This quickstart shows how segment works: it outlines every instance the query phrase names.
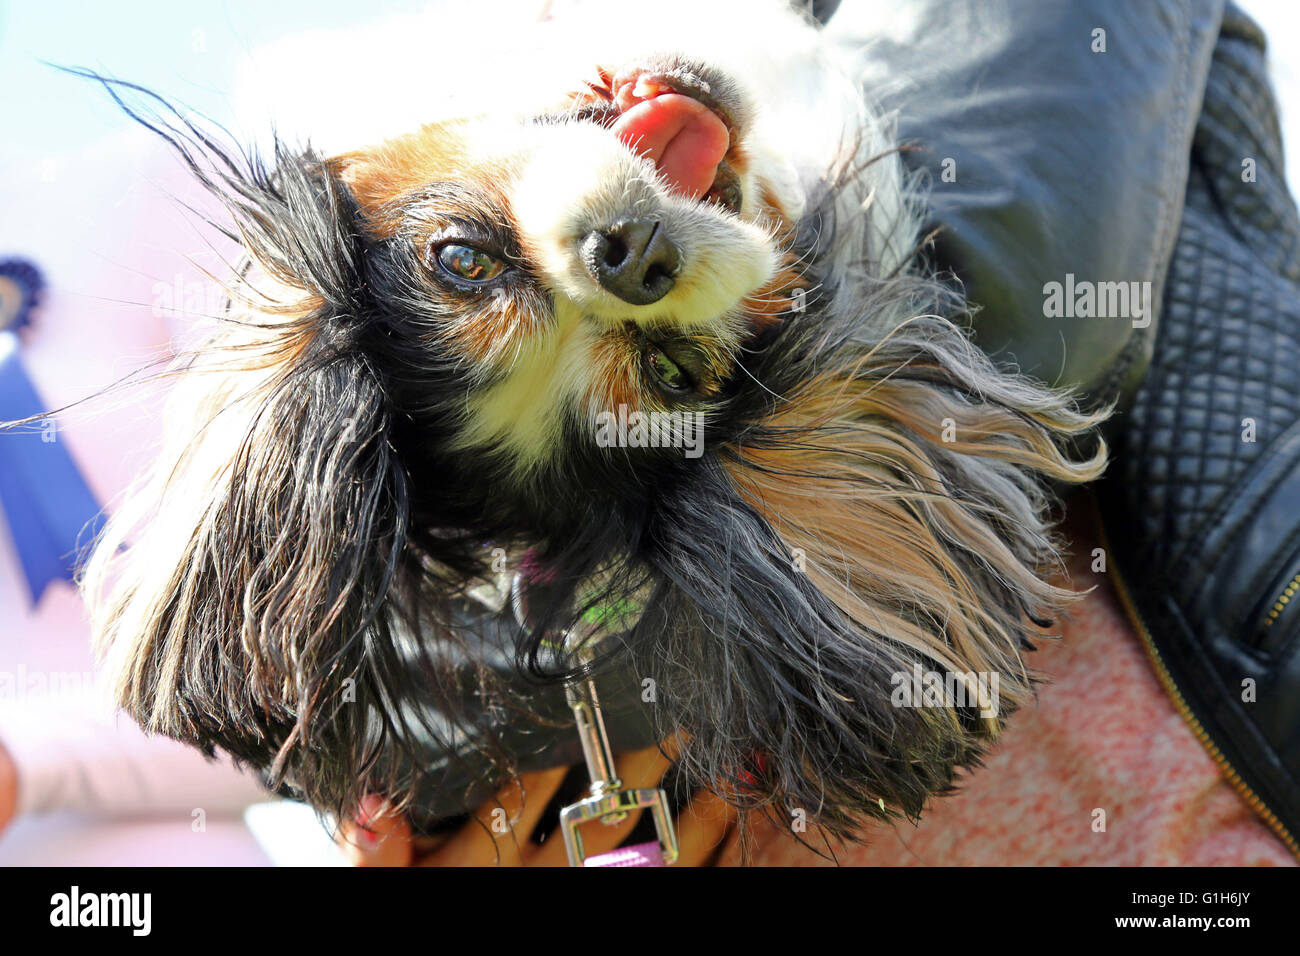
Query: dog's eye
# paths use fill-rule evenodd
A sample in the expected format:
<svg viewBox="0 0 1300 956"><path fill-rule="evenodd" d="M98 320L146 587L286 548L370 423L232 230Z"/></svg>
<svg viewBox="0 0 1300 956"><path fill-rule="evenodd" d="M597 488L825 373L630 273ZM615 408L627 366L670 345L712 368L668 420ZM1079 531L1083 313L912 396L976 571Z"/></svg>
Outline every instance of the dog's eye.
<svg viewBox="0 0 1300 956"><path fill-rule="evenodd" d="M474 283L483 283L498 277L505 270L505 262L479 249L459 243L445 243L436 250L436 259L440 267L455 278Z"/></svg>
<svg viewBox="0 0 1300 956"><path fill-rule="evenodd" d="M683 393L694 389L694 383L689 375L660 349L652 345L647 348L646 355L647 364L660 385L670 392Z"/></svg>

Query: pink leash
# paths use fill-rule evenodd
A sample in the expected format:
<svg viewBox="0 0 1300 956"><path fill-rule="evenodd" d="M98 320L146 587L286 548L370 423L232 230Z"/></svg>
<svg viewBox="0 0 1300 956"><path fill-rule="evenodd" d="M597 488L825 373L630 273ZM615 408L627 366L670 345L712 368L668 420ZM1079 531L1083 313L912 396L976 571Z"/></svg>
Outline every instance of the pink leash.
<svg viewBox="0 0 1300 956"><path fill-rule="evenodd" d="M659 843L655 841L623 847L613 851L589 857L583 861L583 867L661 867L665 865L662 849Z"/></svg>

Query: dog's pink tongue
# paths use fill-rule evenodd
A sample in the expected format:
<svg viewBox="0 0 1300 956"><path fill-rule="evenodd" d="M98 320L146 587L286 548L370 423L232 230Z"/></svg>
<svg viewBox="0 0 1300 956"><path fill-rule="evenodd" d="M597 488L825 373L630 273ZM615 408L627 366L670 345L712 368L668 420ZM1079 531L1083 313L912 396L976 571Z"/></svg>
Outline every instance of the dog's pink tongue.
<svg viewBox="0 0 1300 956"><path fill-rule="evenodd" d="M637 103L620 116L612 129L620 140L653 161L672 188L692 199L700 197L710 188L716 177L717 169L729 146L729 132L721 119L699 101L677 93L666 93Z"/></svg>

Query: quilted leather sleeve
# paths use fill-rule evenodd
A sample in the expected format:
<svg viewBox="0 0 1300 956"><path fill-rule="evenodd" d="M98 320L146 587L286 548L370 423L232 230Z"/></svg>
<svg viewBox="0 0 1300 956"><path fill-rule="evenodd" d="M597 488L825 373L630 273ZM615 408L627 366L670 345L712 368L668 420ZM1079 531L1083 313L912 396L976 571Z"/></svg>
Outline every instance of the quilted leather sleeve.
<svg viewBox="0 0 1300 956"><path fill-rule="evenodd" d="M1104 518L1126 588L1177 698L1186 702L1220 762L1294 850L1300 822L1300 583L1300 221L1284 180L1282 148L1275 106L1266 78L1264 37L1248 18L1230 7L1215 50L1203 110L1194 135L1184 214L1165 285L1164 308L1150 369L1118 434L1115 463L1102 488Z"/></svg>

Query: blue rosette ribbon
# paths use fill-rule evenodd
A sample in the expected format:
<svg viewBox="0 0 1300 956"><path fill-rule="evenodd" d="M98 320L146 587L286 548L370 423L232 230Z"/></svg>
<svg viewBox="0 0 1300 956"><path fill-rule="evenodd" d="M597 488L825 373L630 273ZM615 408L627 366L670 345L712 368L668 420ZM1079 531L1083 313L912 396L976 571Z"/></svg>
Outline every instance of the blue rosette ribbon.
<svg viewBox="0 0 1300 956"><path fill-rule="evenodd" d="M80 562L105 521L102 509L58 434L55 423L45 416L49 407L42 400L21 360L19 330L30 323L45 286L38 268L24 259L0 259L0 423L36 419L31 423L0 430L0 514L22 569L33 606L38 604L51 583L60 580L74 582Z"/></svg>

